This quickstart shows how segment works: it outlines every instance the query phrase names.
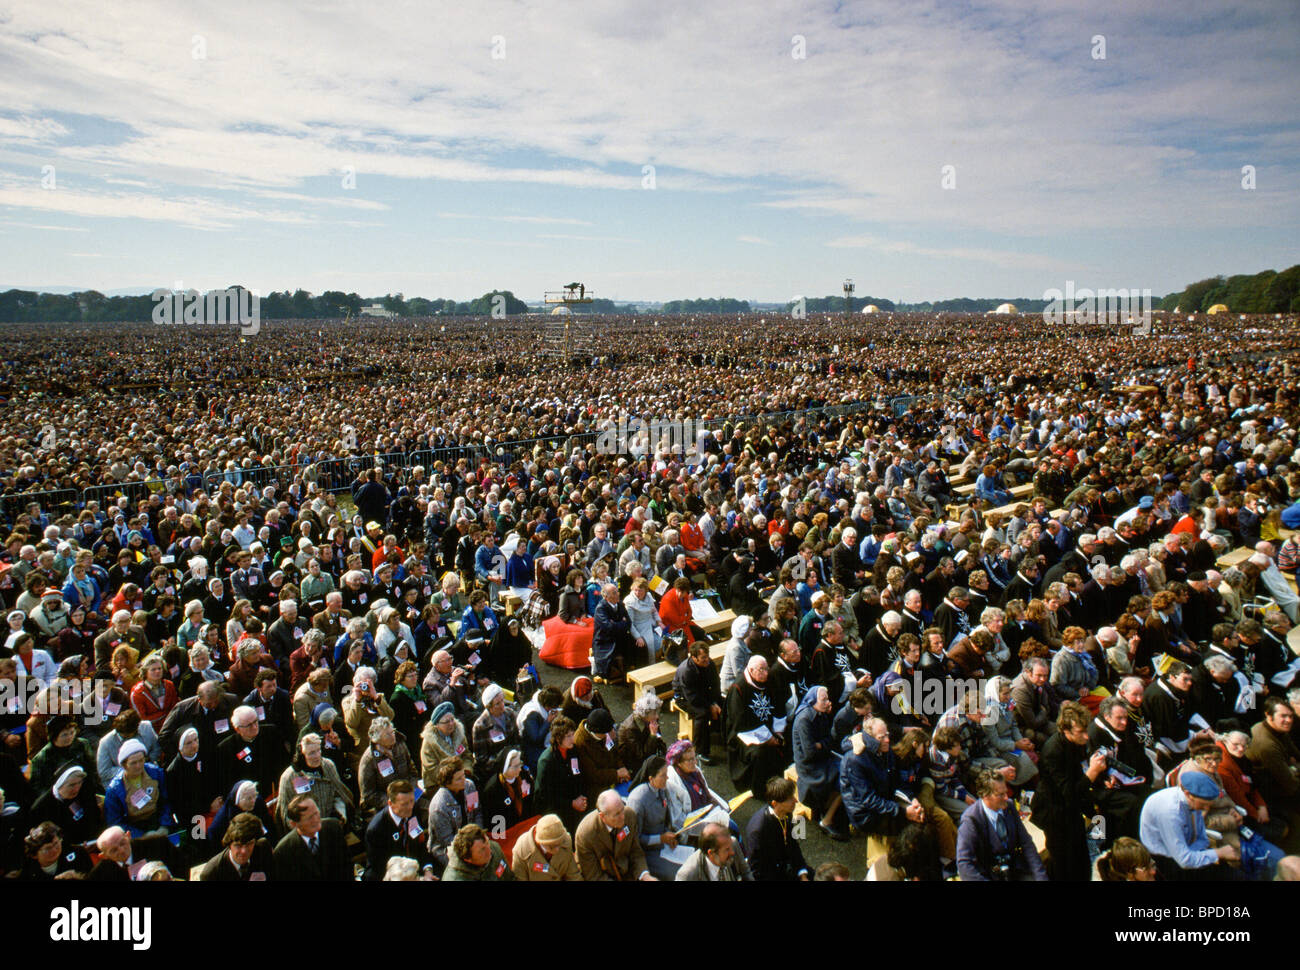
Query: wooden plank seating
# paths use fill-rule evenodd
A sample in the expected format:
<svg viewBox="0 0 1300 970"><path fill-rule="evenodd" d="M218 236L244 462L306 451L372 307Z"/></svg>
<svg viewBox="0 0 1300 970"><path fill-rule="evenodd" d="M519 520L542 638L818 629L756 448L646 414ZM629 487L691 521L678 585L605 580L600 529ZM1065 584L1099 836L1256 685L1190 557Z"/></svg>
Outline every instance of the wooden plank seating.
<svg viewBox="0 0 1300 970"><path fill-rule="evenodd" d="M674 698L670 703L670 709L678 715L678 739L694 743L694 721L689 712L679 706Z"/></svg>
<svg viewBox="0 0 1300 970"><path fill-rule="evenodd" d="M1254 549L1249 547L1240 547L1222 555L1216 561L1217 565L1224 569L1237 566L1246 561L1250 556L1254 554Z"/></svg>
<svg viewBox="0 0 1300 970"><path fill-rule="evenodd" d="M813 814L811 808L797 800L793 815L798 816L802 816L811 822L813 818ZM784 776L787 779L795 783L797 789L798 779L797 768L793 763L785 769Z"/></svg>
<svg viewBox="0 0 1300 970"><path fill-rule="evenodd" d="M736 618L736 614L730 608L720 612L713 619L696 624L711 638L719 634L730 636L731 624Z"/></svg>
<svg viewBox="0 0 1300 970"><path fill-rule="evenodd" d="M628 683L632 686L634 699L646 690L654 690L661 698L671 695L671 683L676 671L676 665L661 661L629 672L627 676ZM727 639L710 643L710 656L716 666L720 666L725 654Z"/></svg>

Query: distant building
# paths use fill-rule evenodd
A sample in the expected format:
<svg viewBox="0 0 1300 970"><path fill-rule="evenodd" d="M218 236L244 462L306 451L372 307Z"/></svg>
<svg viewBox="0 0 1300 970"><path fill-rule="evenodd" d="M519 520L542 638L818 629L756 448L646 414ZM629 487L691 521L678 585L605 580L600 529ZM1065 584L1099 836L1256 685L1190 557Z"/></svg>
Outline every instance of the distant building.
<svg viewBox="0 0 1300 970"><path fill-rule="evenodd" d="M371 304L360 309L360 315L382 318L392 318L396 316L395 313L386 309L380 304Z"/></svg>

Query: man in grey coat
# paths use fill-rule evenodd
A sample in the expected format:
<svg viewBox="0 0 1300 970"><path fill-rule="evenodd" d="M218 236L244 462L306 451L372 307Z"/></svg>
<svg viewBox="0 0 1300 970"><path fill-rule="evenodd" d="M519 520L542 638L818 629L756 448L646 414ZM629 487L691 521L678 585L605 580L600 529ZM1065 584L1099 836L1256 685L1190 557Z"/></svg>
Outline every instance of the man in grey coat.
<svg viewBox="0 0 1300 970"><path fill-rule="evenodd" d="M697 849L676 873L675 881L754 881L744 855L736 851L735 844L727 829L715 823L708 823L703 829Z"/></svg>

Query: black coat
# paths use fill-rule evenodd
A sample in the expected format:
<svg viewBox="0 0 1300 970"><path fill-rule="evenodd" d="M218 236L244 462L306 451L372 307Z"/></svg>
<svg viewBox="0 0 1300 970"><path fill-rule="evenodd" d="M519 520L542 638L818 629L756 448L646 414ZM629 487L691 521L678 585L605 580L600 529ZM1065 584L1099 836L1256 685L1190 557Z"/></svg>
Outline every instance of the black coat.
<svg viewBox="0 0 1300 970"><path fill-rule="evenodd" d="M366 828L365 839L367 866L365 877L366 881L382 881L390 858L400 856L414 859L422 872L426 865L439 868L427 848L430 835L413 815L411 819L403 820L399 829L389 809L385 808L376 813ZM412 834L411 821L415 822L416 834Z"/></svg>
<svg viewBox="0 0 1300 970"><path fill-rule="evenodd" d="M238 872L229 857L227 848L223 847L221 852L206 862L201 868L198 875L198 881L220 882L251 881L272 881L275 877L273 856L269 842L264 838L257 840L253 853L248 863Z"/></svg>
<svg viewBox="0 0 1300 970"><path fill-rule="evenodd" d="M345 832L340 822L331 818L325 818L319 833L319 850L313 857L302 837L294 830L290 830L273 849L273 859L276 879L283 881L326 882L344 882L353 880L352 852L347 844Z"/></svg>
<svg viewBox="0 0 1300 970"><path fill-rule="evenodd" d="M718 669L712 662L702 669L688 657L679 664L673 680L673 688L674 698L681 707L689 712L693 718L707 718L712 704L722 705L722 696Z"/></svg>
<svg viewBox="0 0 1300 970"><path fill-rule="evenodd" d="M289 760L281 743L278 733L273 727L262 725L258 734L252 741L246 741L234 731L218 745L215 759L219 791L229 791L235 783L242 779L257 782L260 797L264 800L270 798L278 783L280 775Z"/></svg>
<svg viewBox="0 0 1300 970"><path fill-rule="evenodd" d="M787 820L784 827L767 806L753 815L746 828L745 844L748 848L747 860L756 881L796 881L801 873L809 873L797 838L793 837L794 819Z"/></svg>

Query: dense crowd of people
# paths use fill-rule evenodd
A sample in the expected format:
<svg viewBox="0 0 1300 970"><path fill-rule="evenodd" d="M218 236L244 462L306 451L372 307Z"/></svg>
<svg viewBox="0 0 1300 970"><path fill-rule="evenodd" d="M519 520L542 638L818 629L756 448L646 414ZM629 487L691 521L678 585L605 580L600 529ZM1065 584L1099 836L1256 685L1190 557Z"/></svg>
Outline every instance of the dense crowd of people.
<svg viewBox="0 0 1300 970"><path fill-rule="evenodd" d="M809 866L801 849L811 825L877 880L1291 879L1300 874L1300 793L1295 570L1300 558L1300 328L1297 319L1159 320L1151 337L1049 328L1038 318L896 315L887 320L741 318L609 319L570 362L540 355L513 321L270 324L255 339L172 327L104 334L92 328L21 328L0 336L7 421L0 442L0 589L9 628L0 651L0 869L17 878L196 879L783 880L847 878L842 861ZM560 687L535 650L547 617L591 627L591 668ZM671 689L692 741L665 739L658 696L631 696L626 674L662 659L676 665ZM720 666L690 605L701 597L734 613ZM602 435L632 417L704 424L703 437ZM730 800L745 792L761 807L742 822ZM718 758L728 784L711 787L702 770Z"/></svg>

